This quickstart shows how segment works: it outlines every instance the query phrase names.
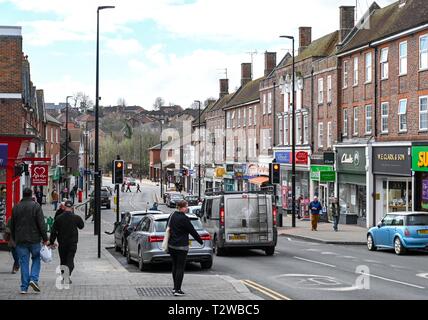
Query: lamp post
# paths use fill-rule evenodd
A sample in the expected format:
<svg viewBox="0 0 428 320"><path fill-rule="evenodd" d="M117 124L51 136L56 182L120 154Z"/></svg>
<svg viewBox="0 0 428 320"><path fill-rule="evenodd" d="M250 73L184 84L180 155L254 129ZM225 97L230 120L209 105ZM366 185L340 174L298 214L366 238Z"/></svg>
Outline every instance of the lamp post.
<svg viewBox="0 0 428 320"><path fill-rule="evenodd" d="M292 194L292 227L295 228L296 226L296 171L295 146L296 142L295 125L296 121L295 120L295 51L295 40L293 36L280 36L280 38L286 38L292 40L292 153Z"/></svg>
<svg viewBox="0 0 428 320"><path fill-rule="evenodd" d="M199 116L198 125L198 136L199 134L198 143L198 194L199 202L201 199L201 157L200 159L201 151L201 101L197 100L194 102L198 103L198 112Z"/></svg>
<svg viewBox="0 0 428 320"><path fill-rule="evenodd" d="M100 212L101 214L100 201L101 177L101 173L99 170L99 11L106 9L112 9L116 7L112 6L101 6L97 8L97 33L96 56L96 91L95 114L95 148L94 152L95 156L95 169L94 167L95 182L95 233L98 237L98 258L101 258L101 219Z"/></svg>
<svg viewBox="0 0 428 320"><path fill-rule="evenodd" d="M65 146L66 152L65 159L65 163L66 179L65 186L68 190L69 187L68 182L68 139L69 141L68 132L68 125L69 111L68 113L69 108L68 99L73 97L71 96L67 96L66 99L66 135Z"/></svg>
<svg viewBox="0 0 428 320"><path fill-rule="evenodd" d="M162 118L160 121L159 119L161 130L160 147L160 190L162 200L163 198L163 161L162 157L163 139L162 135L163 131L163 125L164 121Z"/></svg>

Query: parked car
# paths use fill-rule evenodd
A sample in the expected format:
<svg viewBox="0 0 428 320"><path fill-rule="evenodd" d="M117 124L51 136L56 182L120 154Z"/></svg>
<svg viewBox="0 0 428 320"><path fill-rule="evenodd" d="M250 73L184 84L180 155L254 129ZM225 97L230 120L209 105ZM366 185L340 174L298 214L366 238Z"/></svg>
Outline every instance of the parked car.
<svg viewBox="0 0 428 320"><path fill-rule="evenodd" d="M134 261L138 262L139 268L142 271L146 270L149 266L154 264L171 262L171 258L169 254L164 252L161 248L170 214L165 214L157 215L149 214L141 220L133 232L129 235L128 240L127 262L130 263ZM195 262L201 264L202 269L211 269L213 262L213 254L211 237L209 233L204 229L200 220L197 216L193 215L187 214L196 230L204 241L202 246L190 236L190 247L186 262Z"/></svg>
<svg viewBox="0 0 428 320"><path fill-rule="evenodd" d="M274 254L277 241L277 212L274 197L271 193L265 192L216 192L207 194L202 205L200 216L204 226L209 232L213 239L214 252L219 256L225 255L227 249L232 248L255 249L262 249L269 256Z"/></svg>
<svg viewBox="0 0 428 320"><path fill-rule="evenodd" d="M101 207L105 206L107 209L111 209L111 196L110 191L106 188L101 188L100 192L101 198ZM91 196L90 194L91 199L95 199L94 198L95 191L92 191Z"/></svg>
<svg viewBox="0 0 428 320"><path fill-rule="evenodd" d="M147 211L136 211L126 212L122 213L122 218L118 225L116 226L114 234L115 250L117 251L121 251L124 256L126 256L127 248L127 239L128 237L142 219L149 214L163 214L163 212L161 211L145 210Z"/></svg>
<svg viewBox="0 0 428 320"><path fill-rule="evenodd" d="M420 212L399 212L387 214L377 226L369 229L367 236L367 246L369 251L375 251L378 249L393 249L397 255L405 254L407 250L418 249L428 249L428 213Z"/></svg>
<svg viewBox="0 0 428 320"><path fill-rule="evenodd" d="M175 208L178 202L184 200L184 196L178 193L172 193L174 194L170 194L167 198L167 206L171 208Z"/></svg>
<svg viewBox="0 0 428 320"><path fill-rule="evenodd" d="M188 214L192 214L197 216L200 217L201 208L203 207L200 206L189 206L188 209Z"/></svg>
<svg viewBox="0 0 428 320"><path fill-rule="evenodd" d="M184 200L188 203L188 206L198 206L199 204L199 199L197 195L186 195L188 196L184 196Z"/></svg>

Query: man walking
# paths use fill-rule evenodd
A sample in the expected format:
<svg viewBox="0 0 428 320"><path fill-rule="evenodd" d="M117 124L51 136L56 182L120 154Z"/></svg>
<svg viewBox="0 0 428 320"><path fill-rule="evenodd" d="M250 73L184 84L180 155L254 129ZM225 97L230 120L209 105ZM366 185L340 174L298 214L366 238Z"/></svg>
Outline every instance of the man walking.
<svg viewBox="0 0 428 320"><path fill-rule="evenodd" d="M137 192L136 190L137 194L139 191L141 194L140 184L137 184Z"/></svg>
<svg viewBox="0 0 428 320"><path fill-rule="evenodd" d="M338 227L340 216L340 212L338 199L336 198L331 198L330 200L331 206L331 210L333 221L334 223L333 228L335 232L338 232Z"/></svg>
<svg viewBox="0 0 428 320"><path fill-rule="evenodd" d="M127 187L126 192L131 192L132 194L131 185L129 181L127 184Z"/></svg>
<svg viewBox="0 0 428 320"><path fill-rule="evenodd" d="M68 272L67 277L70 284L71 282L70 277L74 268L74 258L77 250L78 238L78 229L84 229L84 223L82 218L74 213L73 203L69 200L64 203L64 212L59 216L58 216L53 225L50 237L50 243L53 245L57 239L58 241L59 247L58 247L60 259L60 263L62 268L62 273L64 273L64 266L68 267Z"/></svg>
<svg viewBox="0 0 428 320"><path fill-rule="evenodd" d="M320 202L319 203L318 198L319 197L315 196L313 201L310 203L309 207L311 211L311 217L312 231L317 231L317 227L320 215L321 209L322 211L322 206Z"/></svg>
<svg viewBox="0 0 428 320"><path fill-rule="evenodd" d="M40 205L32 200L32 189L26 188L23 192L23 199L13 208L10 226L11 232L11 238L15 240L16 246L16 250L19 260L21 272L21 294L27 293L29 285L37 292L41 292L38 284L41 265L40 258L41 243L42 239L44 245L48 245L48 240L43 212ZM32 259L31 274L29 264L30 254Z"/></svg>
<svg viewBox="0 0 428 320"><path fill-rule="evenodd" d="M59 199L59 195L55 188L51 194L53 208L55 212L57 210Z"/></svg>

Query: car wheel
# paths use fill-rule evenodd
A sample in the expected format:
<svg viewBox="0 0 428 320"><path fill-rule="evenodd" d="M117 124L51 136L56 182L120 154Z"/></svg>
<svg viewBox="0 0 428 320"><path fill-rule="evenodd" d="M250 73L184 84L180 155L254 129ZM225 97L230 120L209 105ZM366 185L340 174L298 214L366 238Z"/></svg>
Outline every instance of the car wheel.
<svg viewBox="0 0 428 320"><path fill-rule="evenodd" d="M406 250L403 245L399 237L396 237L394 241L394 250L397 255L401 255L405 254Z"/></svg>
<svg viewBox="0 0 428 320"><path fill-rule="evenodd" d="M370 233L367 237L367 247L369 251L376 251L377 249L377 247L375 246L373 237Z"/></svg>
<svg viewBox="0 0 428 320"><path fill-rule="evenodd" d="M213 264L213 260L211 259L208 261L201 262L201 268L205 270L207 269L211 269Z"/></svg>
<svg viewBox="0 0 428 320"><path fill-rule="evenodd" d="M219 246L219 242L217 238L217 236L215 236L213 245L213 247L214 245L213 250L216 255L220 257L225 255L225 253L226 253L224 248L220 248Z"/></svg>
<svg viewBox="0 0 428 320"><path fill-rule="evenodd" d="M265 248L265 252L267 256L271 256L274 255L275 251L275 247L273 246L271 247L269 247Z"/></svg>
<svg viewBox="0 0 428 320"><path fill-rule="evenodd" d="M144 263L142 253L140 249L139 248L138 259L138 263L139 269L140 271L144 271L148 270L149 267L148 264Z"/></svg>
<svg viewBox="0 0 428 320"><path fill-rule="evenodd" d="M131 257L130 251L128 249L126 256L126 260L128 264L132 264L133 262L132 258Z"/></svg>
<svg viewBox="0 0 428 320"><path fill-rule="evenodd" d="M123 238L122 240L122 244L121 249L122 255L126 257L127 255L127 250L128 252L126 242Z"/></svg>

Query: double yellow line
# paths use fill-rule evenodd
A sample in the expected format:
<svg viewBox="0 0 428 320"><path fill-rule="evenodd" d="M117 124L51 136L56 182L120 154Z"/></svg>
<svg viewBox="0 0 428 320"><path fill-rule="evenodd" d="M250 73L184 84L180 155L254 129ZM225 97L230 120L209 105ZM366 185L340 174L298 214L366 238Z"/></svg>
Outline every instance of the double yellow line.
<svg viewBox="0 0 428 320"><path fill-rule="evenodd" d="M241 280L242 283L258 291L271 298L275 300L293 300L277 292L263 286L257 283L250 280Z"/></svg>

